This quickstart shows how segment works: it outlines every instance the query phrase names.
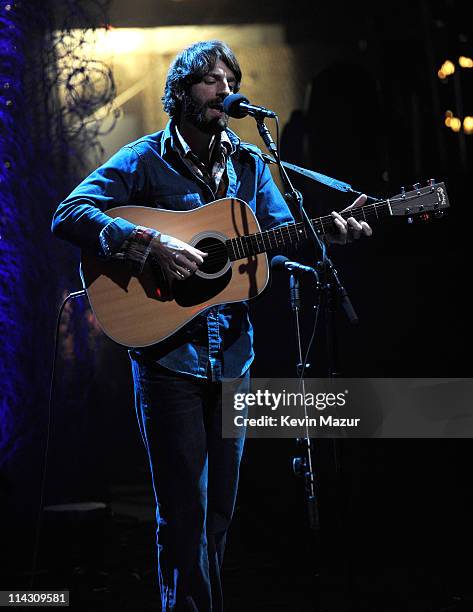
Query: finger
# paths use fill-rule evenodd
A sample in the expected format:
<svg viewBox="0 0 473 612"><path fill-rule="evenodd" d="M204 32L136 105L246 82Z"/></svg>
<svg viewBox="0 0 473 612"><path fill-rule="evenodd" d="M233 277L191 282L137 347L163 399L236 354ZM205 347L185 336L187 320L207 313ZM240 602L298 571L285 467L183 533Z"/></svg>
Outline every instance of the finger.
<svg viewBox="0 0 473 612"><path fill-rule="evenodd" d="M183 281L181 280L186 280L186 275L178 270L170 270L170 277L174 280Z"/></svg>
<svg viewBox="0 0 473 612"><path fill-rule="evenodd" d="M366 203L367 199L367 195L365 194L361 194L353 203L342 211L340 212L345 212L358 207L362 206Z"/></svg>
<svg viewBox="0 0 473 612"><path fill-rule="evenodd" d="M367 200L367 196L366 194L362 194L353 202L352 207L353 208L355 208L363 206L366 202Z"/></svg>
<svg viewBox="0 0 473 612"><path fill-rule="evenodd" d="M168 282L185 280L185 276L183 272L178 269L178 267L168 267L164 268L164 271L167 277L168 281Z"/></svg>
<svg viewBox="0 0 473 612"><path fill-rule="evenodd" d="M363 235L368 236L366 237L372 236L373 232L372 228L369 225L369 224L364 221L361 222L361 223Z"/></svg>
<svg viewBox="0 0 473 612"><path fill-rule="evenodd" d="M188 268L194 265L196 265L190 253L186 251L175 251L172 256L172 259L169 266L173 267L176 265L180 266L184 268Z"/></svg>
<svg viewBox="0 0 473 612"><path fill-rule="evenodd" d="M349 233L347 223L339 221L338 219L334 219L334 224L339 231L334 237L333 243L334 242L338 244L345 244L351 240L351 237Z"/></svg>
<svg viewBox="0 0 473 612"><path fill-rule="evenodd" d="M359 238L361 234L363 229L360 223L357 222L353 217L349 217L347 221L348 227L350 233L354 239L358 239Z"/></svg>
<svg viewBox="0 0 473 612"><path fill-rule="evenodd" d="M334 219L334 223L335 227L339 230L339 234L343 236L344 237L346 237L348 233L347 225L341 222L337 219Z"/></svg>
<svg viewBox="0 0 473 612"><path fill-rule="evenodd" d="M201 257L205 257L209 254L208 253L194 247L191 247L191 252Z"/></svg>
<svg viewBox="0 0 473 612"><path fill-rule="evenodd" d="M186 257L188 262L193 262L197 265L201 265L203 263L204 259L203 258L208 255L207 254L197 249L194 249L190 250L190 249L185 252L184 257Z"/></svg>
<svg viewBox="0 0 473 612"><path fill-rule="evenodd" d="M187 265L184 261L183 265L192 273L193 273L198 269L198 265L196 262L192 261L188 261Z"/></svg>
<svg viewBox="0 0 473 612"><path fill-rule="evenodd" d="M176 270L168 269L166 272L168 279L173 280L184 280L184 276L179 272Z"/></svg>
<svg viewBox="0 0 473 612"><path fill-rule="evenodd" d="M348 230L347 221L338 213L334 211L331 213L334 220L334 224L340 232L344 235L346 235Z"/></svg>
<svg viewBox="0 0 473 612"><path fill-rule="evenodd" d="M177 272L180 277L183 278L188 278L192 275L193 271L189 268L183 264L179 265L175 264L171 269L173 272Z"/></svg>
<svg viewBox="0 0 473 612"><path fill-rule="evenodd" d="M182 268L190 270L191 272L195 272L198 268L198 264L193 260L189 254L180 253L174 260L173 264L181 267Z"/></svg>

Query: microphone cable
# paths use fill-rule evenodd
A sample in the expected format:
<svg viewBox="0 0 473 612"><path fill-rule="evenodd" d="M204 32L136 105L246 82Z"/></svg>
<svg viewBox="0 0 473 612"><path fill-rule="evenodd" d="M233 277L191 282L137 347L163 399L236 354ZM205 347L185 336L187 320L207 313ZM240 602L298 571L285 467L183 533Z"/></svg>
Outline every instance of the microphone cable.
<svg viewBox="0 0 473 612"><path fill-rule="evenodd" d="M29 586L29 590L33 590L36 575L38 558L40 541L40 534L42 523L42 517L46 484L47 465L50 441L51 428L56 366L58 347L59 330L62 314L65 306L69 300L87 295L85 290L81 290L69 294L62 302L58 312L55 329L53 359L50 383L47 419L46 438L43 461L40 490L40 497L37 514L34 538L34 544L31 568L31 576Z"/></svg>

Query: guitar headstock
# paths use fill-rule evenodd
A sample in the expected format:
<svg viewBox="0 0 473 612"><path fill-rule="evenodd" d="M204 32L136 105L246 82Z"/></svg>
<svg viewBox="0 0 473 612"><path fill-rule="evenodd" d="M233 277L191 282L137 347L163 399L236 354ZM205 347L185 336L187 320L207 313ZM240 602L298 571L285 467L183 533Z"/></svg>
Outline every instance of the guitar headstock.
<svg viewBox="0 0 473 612"><path fill-rule="evenodd" d="M427 185L422 188L419 183L413 184L413 190L407 192L402 188L401 193L387 200L393 216L405 216L411 219L415 216L424 214L426 219L431 216L438 217L443 217L445 209L449 208L449 202L444 182L436 183L434 179L430 179Z"/></svg>

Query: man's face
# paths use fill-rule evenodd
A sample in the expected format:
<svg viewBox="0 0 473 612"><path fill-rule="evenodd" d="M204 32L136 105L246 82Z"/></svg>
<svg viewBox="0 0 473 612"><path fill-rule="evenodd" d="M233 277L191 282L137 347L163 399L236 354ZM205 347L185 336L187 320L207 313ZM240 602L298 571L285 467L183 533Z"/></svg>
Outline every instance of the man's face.
<svg viewBox="0 0 473 612"><path fill-rule="evenodd" d="M207 134L215 134L220 132L226 128L228 123L228 116L224 113L222 104L225 97L230 94L234 90L236 83L235 74L220 60L218 60L212 70L203 77L201 81L191 86L189 93L184 96L182 110L184 119Z"/></svg>

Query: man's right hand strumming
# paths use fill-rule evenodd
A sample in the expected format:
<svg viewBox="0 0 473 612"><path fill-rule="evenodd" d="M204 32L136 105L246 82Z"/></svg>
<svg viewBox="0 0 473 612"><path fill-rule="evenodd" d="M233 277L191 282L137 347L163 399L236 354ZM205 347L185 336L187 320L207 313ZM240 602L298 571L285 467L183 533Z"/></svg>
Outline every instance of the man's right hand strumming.
<svg viewBox="0 0 473 612"><path fill-rule="evenodd" d="M174 280L183 280L189 278L198 268L203 262L208 254L172 236L160 234L152 239L150 255L156 259L169 281Z"/></svg>

